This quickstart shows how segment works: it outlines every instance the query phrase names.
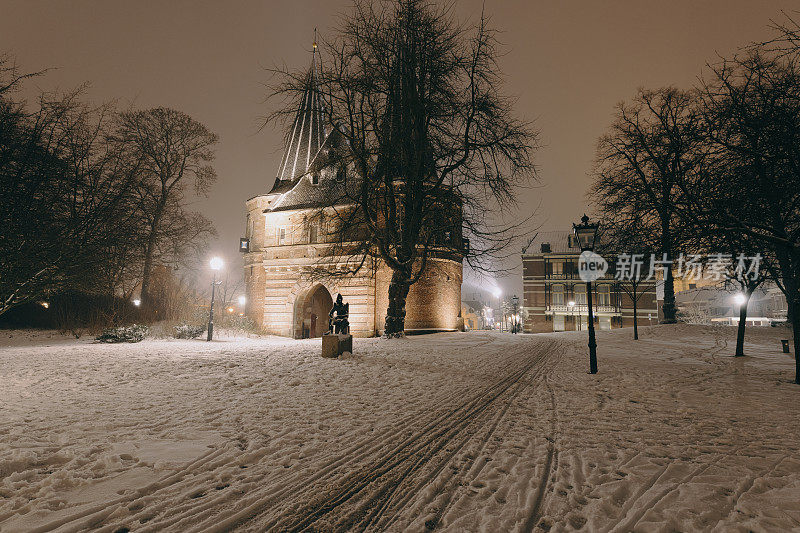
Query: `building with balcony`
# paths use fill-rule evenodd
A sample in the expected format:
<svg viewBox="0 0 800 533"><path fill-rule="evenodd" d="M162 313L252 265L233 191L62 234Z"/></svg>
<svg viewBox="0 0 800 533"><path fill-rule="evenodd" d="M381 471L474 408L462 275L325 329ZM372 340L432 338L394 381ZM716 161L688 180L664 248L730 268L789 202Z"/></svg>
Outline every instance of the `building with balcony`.
<svg viewBox="0 0 800 533"><path fill-rule="evenodd" d="M522 252L523 273L524 312L523 331L530 333L588 329L588 311L587 284L578 276L578 260L581 250L572 231L550 231L539 233ZM657 324L658 318L655 283L641 283L635 292L637 296L635 305L631 283L614 279L614 259L606 258L609 264L609 270L606 275L592 284L592 296L595 327L600 330L633 326L635 307L639 325Z"/></svg>

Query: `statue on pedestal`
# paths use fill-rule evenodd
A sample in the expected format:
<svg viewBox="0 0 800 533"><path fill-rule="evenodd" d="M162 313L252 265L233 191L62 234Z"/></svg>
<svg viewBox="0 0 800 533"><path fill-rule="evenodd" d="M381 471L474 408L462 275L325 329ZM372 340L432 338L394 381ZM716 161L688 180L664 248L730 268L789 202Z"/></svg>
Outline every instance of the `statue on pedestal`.
<svg viewBox="0 0 800 533"><path fill-rule="evenodd" d="M344 334L349 334L349 323L348 319L349 313L349 303L345 304L341 294L337 294L336 302L334 304L329 314L329 333Z"/></svg>

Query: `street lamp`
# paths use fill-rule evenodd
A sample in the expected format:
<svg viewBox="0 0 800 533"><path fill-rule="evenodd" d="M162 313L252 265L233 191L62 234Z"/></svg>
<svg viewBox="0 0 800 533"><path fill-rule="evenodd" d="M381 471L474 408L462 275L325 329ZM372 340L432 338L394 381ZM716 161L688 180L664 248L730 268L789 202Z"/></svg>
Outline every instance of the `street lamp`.
<svg viewBox="0 0 800 533"><path fill-rule="evenodd" d="M519 297L515 295L512 298L513 307L513 311L512 322L513 320L512 329L512 333L517 334L518 324L519 318L517 313L519 301Z"/></svg>
<svg viewBox="0 0 800 533"><path fill-rule="evenodd" d="M595 244L599 225L589 223L589 217L584 214L579 225L573 224L574 233L582 252L594 252ZM594 375L598 371L597 367L596 344L594 324L591 279L587 278L586 282L587 288L588 319L589 333L589 340L588 344L590 355L590 373Z"/></svg>
<svg viewBox="0 0 800 533"><path fill-rule="evenodd" d="M746 296L742 293L737 293L734 297L734 301L736 305L740 307L744 304L745 304L747 300Z"/></svg>
<svg viewBox="0 0 800 533"><path fill-rule="evenodd" d="M577 329L577 325L573 323L575 322L574 317L574 308L576 303L574 300L570 300L567 304L569 311L570 316L574 326L576 330Z"/></svg>
<svg viewBox="0 0 800 533"><path fill-rule="evenodd" d="M210 267L213 271L211 299L209 317L207 336L207 341L211 341L213 337L213 312L214 306L215 288L217 284L216 274L223 267L223 261L220 257L215 257L210 260Z"/></svg>
<svg viewBox="0 0 800 533"><path fill-rule="evenodd" d="M246 297L242 295L238 297L238 303L240 306L244 306L246 302Z"/></svg>

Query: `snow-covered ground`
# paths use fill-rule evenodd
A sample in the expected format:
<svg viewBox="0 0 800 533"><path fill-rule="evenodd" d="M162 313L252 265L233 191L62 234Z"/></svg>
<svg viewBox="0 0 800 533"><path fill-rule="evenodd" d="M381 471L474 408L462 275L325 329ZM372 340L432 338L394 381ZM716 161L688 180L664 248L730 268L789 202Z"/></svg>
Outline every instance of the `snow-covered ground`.
<svg viewBox="0 0 800 533"><path fill-rule="evenodd" d="M630 329L598 333L600 374L589 376L585 332L519 336L479 332L412 337L398 340L356 339L353 356L340 361L320 358L320 340L296 341L275 338L225 339L214 341L147 340L136 345L108 345L38 333L0 331L0 531L211 531L318 530L507 531L558 530L768 531L800 529L800 387L792 384L793 360L781 353L777 329L749 329L746 359L732 359L734 329L681 326L644 328L642 341L632 342Z"/></svg>

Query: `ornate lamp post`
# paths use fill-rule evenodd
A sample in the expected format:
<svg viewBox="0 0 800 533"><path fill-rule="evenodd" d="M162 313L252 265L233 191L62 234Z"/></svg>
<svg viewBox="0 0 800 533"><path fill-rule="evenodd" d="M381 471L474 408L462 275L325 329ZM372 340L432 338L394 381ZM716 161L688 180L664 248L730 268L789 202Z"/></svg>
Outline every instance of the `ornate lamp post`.
<svg viewBox="0 0 800 533"><path fill-rule="evenodd" d="M574 233L582 252L593 252L594 250L599 224L589 224L589 217L584 214L579 225L573 224ZM586 282L588 313L589 340L588 344L590 355L590 373L594 375L598 371L597 367L596 344L594 325L592 294L592 284L589 278Z"/></svg>
<svg viewBox="0 0 800 533"><path fill-rule="evenodd" d="M207 341L211 341L213 337L213 314L214 306L215 288L218 283L216 278L217 272L222 268L223 264L222 258L215 257L210 260L210 267L213 271L211 299L209 317L207 332Z"/></svg>

